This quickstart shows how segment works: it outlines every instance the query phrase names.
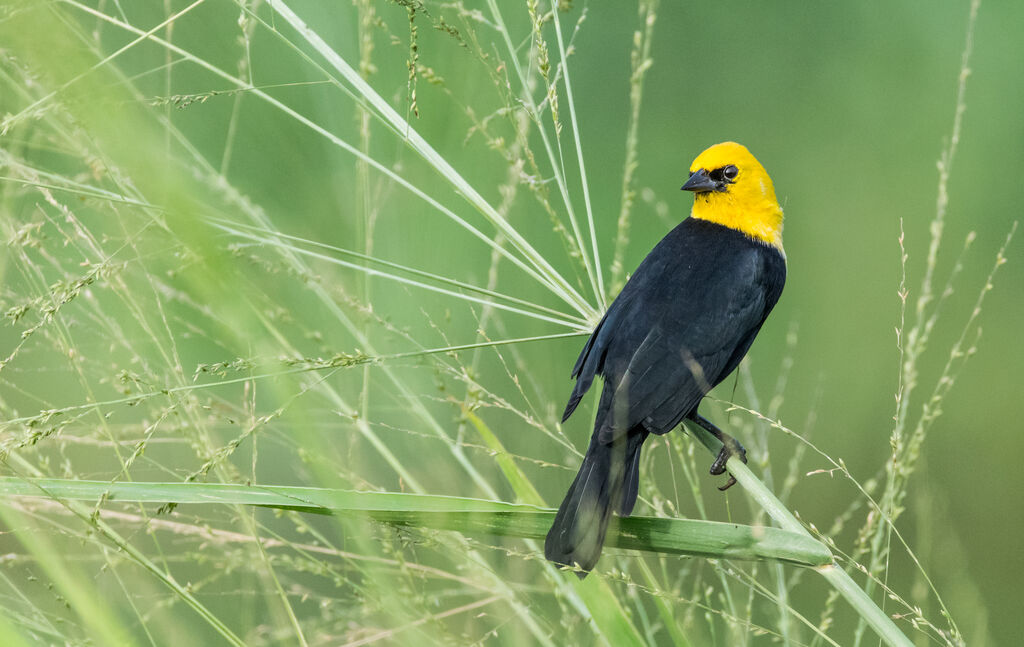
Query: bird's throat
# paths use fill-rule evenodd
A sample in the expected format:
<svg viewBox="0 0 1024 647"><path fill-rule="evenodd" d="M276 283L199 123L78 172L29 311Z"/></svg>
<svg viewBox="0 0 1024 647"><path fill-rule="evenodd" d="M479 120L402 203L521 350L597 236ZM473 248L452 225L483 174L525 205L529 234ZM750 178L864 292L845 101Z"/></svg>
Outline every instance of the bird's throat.
<svg viewBox="0 0 1024 647"><path fill-rule="evenodd" d="M774 247L782 251L783 212L774 200L757 200L741 206L727 194L708 193L696 195L691 217L722 225L741 232L749 237Z"/></svg>

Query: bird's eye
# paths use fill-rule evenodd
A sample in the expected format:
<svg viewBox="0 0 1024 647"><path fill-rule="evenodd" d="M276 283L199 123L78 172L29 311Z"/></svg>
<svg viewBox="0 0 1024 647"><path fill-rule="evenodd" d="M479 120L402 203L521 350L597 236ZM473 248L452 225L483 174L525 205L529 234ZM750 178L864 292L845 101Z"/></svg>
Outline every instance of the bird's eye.
<svg viewBox="0 0 1024 647"><path fill-rule="evenodd" d="M738 167L731 165L724 168L723 174L726 180L733 180L737 177L738 173Z"/></svg>

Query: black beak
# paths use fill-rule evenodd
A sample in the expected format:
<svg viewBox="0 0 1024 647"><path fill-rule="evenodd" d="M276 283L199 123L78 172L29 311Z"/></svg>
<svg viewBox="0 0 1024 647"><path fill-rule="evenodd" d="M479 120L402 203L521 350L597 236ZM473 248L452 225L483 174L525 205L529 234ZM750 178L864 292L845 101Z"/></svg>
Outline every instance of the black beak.
<svg viewBox="0 0 1024 647"><path fill-rule="evenodd" d="M705 169L701 169L691 174L686 182L680 189L697 193L713 191L717 190L717 183L710 177Z"/></svg>

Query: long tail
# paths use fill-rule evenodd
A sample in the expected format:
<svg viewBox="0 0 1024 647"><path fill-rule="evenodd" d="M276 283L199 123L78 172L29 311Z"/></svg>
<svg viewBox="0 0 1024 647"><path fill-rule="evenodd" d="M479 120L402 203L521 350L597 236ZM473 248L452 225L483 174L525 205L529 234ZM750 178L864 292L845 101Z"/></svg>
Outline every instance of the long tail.
<svg viewBox="0 0 1024 647"><path fill-rule="evenodd" d="M644 428L638 427L633 429L618 442L609 445L592 440L579 471L560 506L545 542L545 555L548 560L564 566L577 566L582 569L578 574L581 579L594 567L600 556L613 508L622 516L628 516L633 508L638 494L639 462L641 446L649 434Z"/></svg>

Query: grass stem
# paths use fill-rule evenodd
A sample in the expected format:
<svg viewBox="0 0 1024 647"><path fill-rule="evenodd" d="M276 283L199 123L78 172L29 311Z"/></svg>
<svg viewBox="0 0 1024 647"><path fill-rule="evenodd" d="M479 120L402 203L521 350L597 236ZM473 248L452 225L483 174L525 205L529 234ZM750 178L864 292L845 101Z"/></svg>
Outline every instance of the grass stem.
<svg viewBox="0 0 1024 647"><path fill-rule="evenodd" d="M823 576L857 612L862 619L891 647L912 647L913 643L905 636L895 624L852 579L849 574L834 563L815 568L816 572ZM734 456L727 463L728 471L746 491L780 527L791 532L813 538L803 525L789 510L753 473L748 466ZM707 431L694 425L687 427L713 455L717 455L723 444Z"/></svg>

